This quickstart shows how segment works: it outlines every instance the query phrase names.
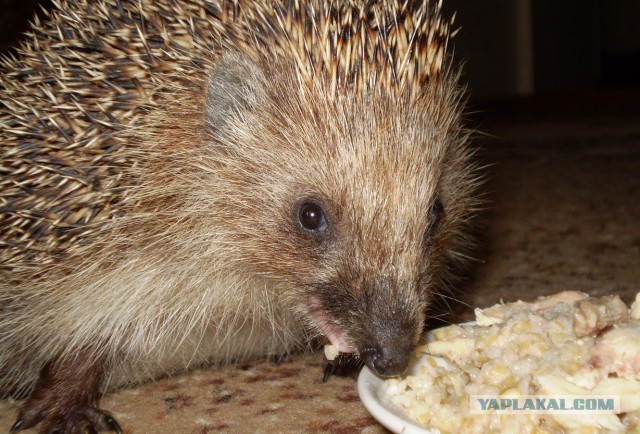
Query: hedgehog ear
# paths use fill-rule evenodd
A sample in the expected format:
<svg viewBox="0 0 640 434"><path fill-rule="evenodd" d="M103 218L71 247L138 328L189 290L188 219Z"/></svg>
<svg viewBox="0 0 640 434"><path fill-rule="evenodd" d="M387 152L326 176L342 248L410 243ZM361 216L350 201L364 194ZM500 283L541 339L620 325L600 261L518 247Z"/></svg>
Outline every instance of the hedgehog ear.
<svg viewBox="0 0 640 434"><path fill-rule="evenodd" d="M214 131L222 129L233 118L238 118L243 114L254 110L258 105L266 100L265 83L267 79L257 63L245 56L235 53L225 55L218 61L211 74L206 91L206 105L207 124Z"/></svg>

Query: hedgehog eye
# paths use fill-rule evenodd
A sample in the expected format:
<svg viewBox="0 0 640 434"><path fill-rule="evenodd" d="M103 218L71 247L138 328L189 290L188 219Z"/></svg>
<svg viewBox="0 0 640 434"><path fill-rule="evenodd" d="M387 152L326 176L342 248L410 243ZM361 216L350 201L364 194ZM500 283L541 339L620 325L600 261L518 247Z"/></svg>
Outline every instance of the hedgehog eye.
<svg viewBox="0 0 640 434"><path fill-rule="evenodd" d="M436 198L433 202L429 209L429 221L430 229L433 230L437 227L441 220L444 215L445 210L443 205L440 199Z"/></svg>
<svg viewBox="0 0 640 434"><path fill-rule="evenodd" d="M428 212L429 221L427 230L425 233L425 246L429 247L434 245L436 237L436 232L441 222L445 212L444 207L440 199L436 198L431 205Z"/></svg>
<svg viewBox="0 0 640 434"><path fill-rule="evenodd" d="M314 202L305 202L300 205L298 213L298 221L304 230L316 233L321 233L327 230L327 223L325 213L321 206Z"/></svg>

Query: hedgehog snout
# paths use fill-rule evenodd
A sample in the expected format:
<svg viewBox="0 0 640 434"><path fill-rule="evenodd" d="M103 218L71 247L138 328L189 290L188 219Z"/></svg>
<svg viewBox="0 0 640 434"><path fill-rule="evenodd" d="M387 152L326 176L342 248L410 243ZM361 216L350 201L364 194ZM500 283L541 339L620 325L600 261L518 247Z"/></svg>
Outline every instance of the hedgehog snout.
<svg viewBox="0 0 640 434"><path fill-rule="evenodd" d="M405 343L398 342L397 345L388 345L384 346L372 345L367 345L360 351L360 355L369 369L370 369L379 376L390 377L404 374L408 366L409 355L413 346Z"/></svg>

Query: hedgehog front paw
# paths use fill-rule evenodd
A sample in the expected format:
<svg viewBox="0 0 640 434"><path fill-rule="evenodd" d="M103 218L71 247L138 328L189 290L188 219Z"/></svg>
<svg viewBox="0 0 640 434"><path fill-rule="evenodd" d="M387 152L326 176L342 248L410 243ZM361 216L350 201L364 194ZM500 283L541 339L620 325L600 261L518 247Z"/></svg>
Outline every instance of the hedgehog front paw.
<svg viewBox="0 0 640 434"><path fill-rule="evenodd" d="M364 363L358 356L347 353L339 353L334 360L325 359L323 367L323 376L322 381L327 382L332 375L337 376L349 376L356 378Z"/></svg>
<svg viewBox="0 0 640 434"><path fill-rule="evenodd" d="M35 411L31 408L25 409L11 429L12 434L17 432L34 426L40 423L39 434L96 434L101 431L113 431L118 434L122 434L122 430L119 424L108 412L87 405L78 407L74 409L68 410L63 414L56 414L50 411Z"/></svg>
<svg viewBox="0 0 640 434"><path fill-rule="evenodd" d="M55 360L46 364L41 371L40 376L30 397L23 406L15 423L10 430L13 433L39 425L38 430L39 434L74 434L97 433L101 431L113 431L122 434L121 427L108 412L101 410L97 407L101 374L101 365L80 352L75 358L62 360Z"/></svg>

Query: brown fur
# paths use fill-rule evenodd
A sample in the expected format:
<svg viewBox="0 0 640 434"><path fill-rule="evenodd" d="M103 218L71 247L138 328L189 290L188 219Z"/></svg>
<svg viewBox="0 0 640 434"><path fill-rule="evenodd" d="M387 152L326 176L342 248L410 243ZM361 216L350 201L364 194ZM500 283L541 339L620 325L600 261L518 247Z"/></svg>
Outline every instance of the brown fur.
<svg viewBox="0 0 640 434"><path fill-rule="evenodd" d="M339 66L345 56L331 51L337 70L324 60L302 60L292 54L299 28L280 34L280 46L265 51L262 39L279 39L263 30L249 31L252 11L264 7L242 2L240 18L220 14L218 4L146 2L122 2L134 15L117 31L99 17L117 13L107 1L77 6L63 3L50 24L36 25L37 32L18 60L6 59L2 65L3 105L0 109L3 168L7 176L2 193L2 281L0 285L0 392L30 392L52 353L70 361L78 354L102 367L102 390L199 365L293 351L324 331L318 316L331 323L356 351L401 339L409 348L419 336L431 298L452 278L451 269L466 260L469 226L477 204L474 195L475 178L466 145L468 134L462 123L461 93L449 68L415 54L433 51L441 63L449 27L435 20L429 28L445 32L403 54L418 65L403 72L378 60L350 58L351 65ZM310 198L324 207L330 229L322 237L303 232L296 220L299 203ZM107 28L97 53L86 53L73 47L72 40L91 41L71 15L95 16L94 28ZM57 80L43 83L24 75L31 70ZM95 72L82 74L71 67L74 58ZM60 47L54 48L57 27L68 29ZM433 211L440 201L445 211L440 220ZM162 8L172 9L173 15L155 14ZM399 48L386 56L403 56ZM405 19L400 28L415 25Z"/></svg>

